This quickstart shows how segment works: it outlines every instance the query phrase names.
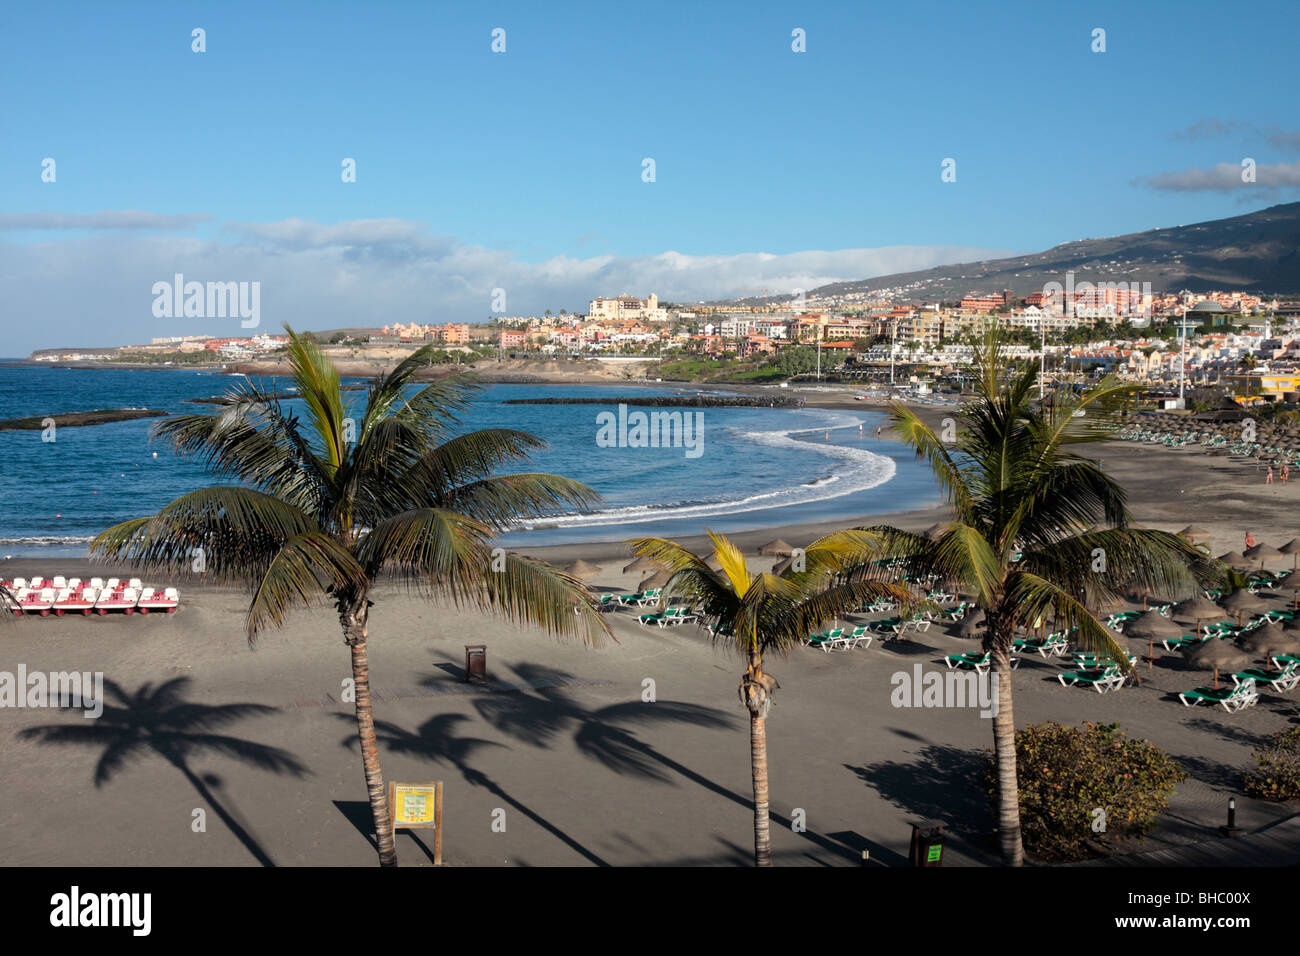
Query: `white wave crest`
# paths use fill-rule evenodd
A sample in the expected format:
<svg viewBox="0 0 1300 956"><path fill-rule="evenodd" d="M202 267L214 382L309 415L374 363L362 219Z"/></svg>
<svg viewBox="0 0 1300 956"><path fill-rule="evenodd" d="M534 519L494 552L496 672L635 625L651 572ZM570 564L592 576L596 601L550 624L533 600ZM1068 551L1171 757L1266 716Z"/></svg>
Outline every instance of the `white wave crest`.
<svg viewBox="0 0 1300 956"><path fill-rule="evenodd" d="M851 415L824 412L823 421L813 426L774 431L739 432L738 437L755 445L785 448L821 455L837 463L843 470L794 486L737 498L680 504L642 505L596 511L591 513L558 515L518 524L517 529L587 527L718 516L805 504L836 498L878 487L894 477L897 468L893 459L864 449L819 443L793 437L812 432L857 427L863 420Z"/></svg>

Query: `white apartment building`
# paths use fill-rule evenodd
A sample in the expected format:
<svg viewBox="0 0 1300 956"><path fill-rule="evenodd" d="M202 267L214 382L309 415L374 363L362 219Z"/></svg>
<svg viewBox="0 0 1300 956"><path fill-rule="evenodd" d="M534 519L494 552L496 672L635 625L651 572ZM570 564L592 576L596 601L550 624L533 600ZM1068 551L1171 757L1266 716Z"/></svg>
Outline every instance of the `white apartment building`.
<svg viewBox="0 0 1300 956"><path fill-rule="evenodd" d="M624 294L614 298L597 297L589 301L588 318L594 320L629 322L635 321L652 322L666 322L669 318L667 311L659 306L656 294L651 293L645 300Z"/></svg>

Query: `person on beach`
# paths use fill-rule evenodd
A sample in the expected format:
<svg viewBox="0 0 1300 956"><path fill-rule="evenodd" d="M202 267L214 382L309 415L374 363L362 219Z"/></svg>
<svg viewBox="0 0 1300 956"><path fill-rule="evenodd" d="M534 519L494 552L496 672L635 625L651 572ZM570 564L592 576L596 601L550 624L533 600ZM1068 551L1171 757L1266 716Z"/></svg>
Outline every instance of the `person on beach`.
<svg viewBox="0 0 1300 956"><path fill-rule="evenodd" d="M1290 470L1289 464L1284 464L1281 470L1280 475L1281 483L1285 485L1288 482Z"/></svg>
<svg viewBox="0 0 1300 956"><path fill-rule="evenodd" d="M1270 463L1267 470L1265 482L1266 485L1271 485L1274 480L1274 472L1273 467Z"/></svg>
<svg viewBox="0 0 1300 956"><path fill-rule="evenodd" d="M1253 548L1256 544L1256 540L1248 530L1245 534L1245 545L1247 549Z"/></svg>

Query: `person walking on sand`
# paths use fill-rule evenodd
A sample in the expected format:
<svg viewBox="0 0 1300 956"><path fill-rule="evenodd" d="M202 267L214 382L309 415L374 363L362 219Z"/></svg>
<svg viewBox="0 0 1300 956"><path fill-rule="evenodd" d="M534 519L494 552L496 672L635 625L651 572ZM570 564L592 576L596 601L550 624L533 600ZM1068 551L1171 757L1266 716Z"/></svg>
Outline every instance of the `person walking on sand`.
<svg viewBox="0 0 1300 956"><path fill-rule="evenodd" d="M1289 464L1283 464L1280 474L1281 483L1285 485L1288 482L1290 470Z"/></svg>
<svg viewBox="0 0 1300 956"><path fill-rule="evenodd" d="M1274 480L1274 470L1272 465L1270 464L1267 470L1265 482L1266 485L1271 485Z"/></svg>

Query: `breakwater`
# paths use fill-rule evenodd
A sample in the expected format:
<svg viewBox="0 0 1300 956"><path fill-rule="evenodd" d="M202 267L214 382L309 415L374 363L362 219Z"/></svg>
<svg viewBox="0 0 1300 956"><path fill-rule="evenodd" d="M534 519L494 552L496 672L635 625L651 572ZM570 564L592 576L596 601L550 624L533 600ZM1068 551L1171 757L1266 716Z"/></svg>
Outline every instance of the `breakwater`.
<svg viewBox="0 0 1300 956"><path fill-rule="evenodd" d="M503 404L512 405L613 405L671 407L723 407L804 408L804 399L792 396L698 395L694 396L569 397L552 397L504 400Z"/></svg>
<svg viewBox="0 0 1300 956"><path fill-rule="evenodd" d="M0 431L11 430L43 430L51 420L57 427L72 427L96 425L153 417L162 417L170 414L165 411L149 409L103 409L97 410L41 416L33 416L0 420Z"/></svg>

